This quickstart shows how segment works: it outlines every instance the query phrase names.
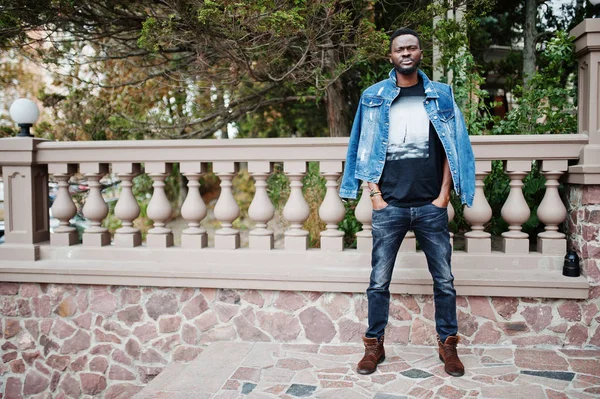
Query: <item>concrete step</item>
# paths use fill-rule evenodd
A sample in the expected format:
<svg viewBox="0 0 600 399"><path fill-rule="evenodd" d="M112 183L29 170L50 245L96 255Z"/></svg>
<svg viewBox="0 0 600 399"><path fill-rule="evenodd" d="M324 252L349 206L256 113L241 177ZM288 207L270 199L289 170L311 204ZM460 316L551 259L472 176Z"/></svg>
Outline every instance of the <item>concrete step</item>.
<svg viewBox="0 0 600 399"><path fill-rule="evenodd" d="M254 343L242 343L216 342L207 347L195 360L187 364L171 364L133 398L136 399L211 399L238 368L253 347Z"/></svg>

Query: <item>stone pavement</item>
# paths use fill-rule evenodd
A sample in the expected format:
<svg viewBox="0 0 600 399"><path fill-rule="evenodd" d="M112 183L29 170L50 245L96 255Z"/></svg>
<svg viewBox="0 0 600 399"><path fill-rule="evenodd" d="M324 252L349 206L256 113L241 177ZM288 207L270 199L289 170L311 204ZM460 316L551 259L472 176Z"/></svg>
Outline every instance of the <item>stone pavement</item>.
<svg viewBox="0 0 600 399"><path fill-rule="evenodd" d="M356 364L362 355L362 347L356 344L340 345L217 342L210 345L192 363L171 365L134 397L138 399L162 398L177 399L256 399L269 398L292 399L296 398L353 399L448 398L525 398L529 399L600 398L600 349L526 349L514 347L467 346L459 347L459 352L467 370L465 376L457 378L446 375L435 348L422 346L386 345L387 359L374 374L367 376L358 375L355 371Z"/></svg>

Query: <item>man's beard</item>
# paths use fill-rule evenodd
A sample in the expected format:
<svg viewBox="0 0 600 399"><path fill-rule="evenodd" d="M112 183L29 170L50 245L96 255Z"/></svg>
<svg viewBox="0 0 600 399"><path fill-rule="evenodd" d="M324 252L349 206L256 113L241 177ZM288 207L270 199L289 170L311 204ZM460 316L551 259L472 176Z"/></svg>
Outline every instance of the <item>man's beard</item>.
<svg viewBox="0 0 600 399"><path fill-rule="evenodd" d="M414 63L412 66L408 67L403 67L400 65L394 65L395 70L402 75L411 75L416 72L420 65L421 61L421 59L420 59L416 61L412 58L411 59Z"/></svg>

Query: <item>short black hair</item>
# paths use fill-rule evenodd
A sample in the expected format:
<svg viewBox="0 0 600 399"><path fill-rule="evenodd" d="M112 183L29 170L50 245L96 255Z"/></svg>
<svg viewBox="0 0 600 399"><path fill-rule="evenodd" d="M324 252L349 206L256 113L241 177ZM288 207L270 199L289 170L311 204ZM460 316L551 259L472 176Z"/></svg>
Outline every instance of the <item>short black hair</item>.
<svg viewBox="0 0 600 399"><path fill-rule="evenodd" d="M409 28L400 28L393 32L390 37L390 49L391 51L393 40L399 36L406 35L411 35L417 38L419 46L419 48L421 48L421 44L419 34L415 31Z"/></svg>

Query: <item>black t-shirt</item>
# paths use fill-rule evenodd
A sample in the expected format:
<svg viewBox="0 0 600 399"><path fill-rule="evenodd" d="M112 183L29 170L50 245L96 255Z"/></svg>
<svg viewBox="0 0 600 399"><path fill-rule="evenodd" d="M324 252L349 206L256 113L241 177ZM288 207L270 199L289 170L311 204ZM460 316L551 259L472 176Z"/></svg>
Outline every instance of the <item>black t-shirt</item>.
<svg viewBox="0 0 600 399"><path fill-rule="evenodd" d="M422 79L419 83L411 87L401 88L400 93L390 107L390 114L389 137L385 164L379 184L383 198L387 203L402 207L417 207L430 203L438 197L441 189L443 174L444 149L434 128L429 119L424 106L425 94Z"/></svg>

